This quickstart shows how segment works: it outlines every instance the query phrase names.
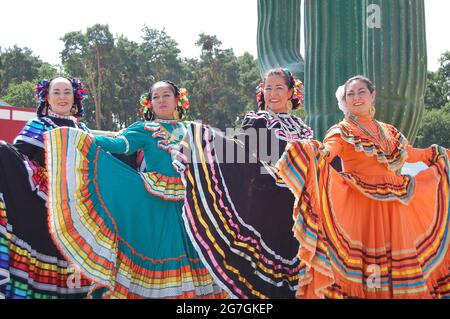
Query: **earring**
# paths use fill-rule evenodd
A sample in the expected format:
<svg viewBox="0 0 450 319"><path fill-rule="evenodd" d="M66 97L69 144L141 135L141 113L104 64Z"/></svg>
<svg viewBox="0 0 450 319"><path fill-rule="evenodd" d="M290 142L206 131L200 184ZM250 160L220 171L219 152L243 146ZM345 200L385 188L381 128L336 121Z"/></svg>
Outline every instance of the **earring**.
<svg viewBox="0 0 450 319"><path fill-rule="evenodd" d="M74 104L71 109L71 115L75 115L77 112L77 106Z"/></svg>
<svg viewBox="0 0 450 319"><path fill-rule="evenodd" d="M175 109L173 113L173 117L175 120L179 120L179 114L178 110Z"/></svg>
<svg viewBox="0 0 450 319"><path fill-rule="evenodd" d="M286 104L287 110L289 114L292 110L293 106L293 104L291 100L290 100L288 100Z"/></svg>

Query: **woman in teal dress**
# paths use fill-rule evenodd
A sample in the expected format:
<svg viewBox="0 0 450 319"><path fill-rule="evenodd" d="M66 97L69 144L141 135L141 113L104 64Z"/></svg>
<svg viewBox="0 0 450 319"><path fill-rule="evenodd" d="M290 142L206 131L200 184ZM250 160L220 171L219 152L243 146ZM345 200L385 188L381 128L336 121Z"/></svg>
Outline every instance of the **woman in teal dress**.
<svg viewBox="0 0 450 319"><path fill-rule="evenodd" d="M117 137L94 136L75 129L59 129L49 132L46 136L47 165L49 172L49 226L55 242L66 257L79 267L81 272L109 291L102 296L116 298L223 298L228 296L216 284L208 271L201 262L186 233L182 218L184 187L178 172L172 167L172 153L177 152L188 122L182 120L189 105L187 91L179 88L170 81L162 81L154 84L147 94L141 97L141 110L146 120L134 123ZM109 153L131 154L139 149L143 150L146 166L146 172L137 172L114 157Z"/></svg>

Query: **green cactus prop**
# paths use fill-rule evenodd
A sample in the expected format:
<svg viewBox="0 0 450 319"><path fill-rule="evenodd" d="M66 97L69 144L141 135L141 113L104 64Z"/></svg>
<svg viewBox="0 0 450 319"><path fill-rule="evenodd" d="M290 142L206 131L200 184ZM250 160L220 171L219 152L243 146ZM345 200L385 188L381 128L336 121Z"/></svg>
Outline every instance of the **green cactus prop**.
<svg viewBox="0 0 450 319"><path fill-rule="evenodd" d="M349 77L363 72L363 58L362 54L363 32L361 27L364 22L364 3L360 0L345 0L327 1L305 0L305 39L306 43L305 58L305 105L307 116L306 122L314 129L315 138L322 139L330 126L342 120L343 114L338 108L335 93L337 87L343 84Z"/></svg>
<svg viewBox="0 0 450 319"><path fill-rule="evenodd" d="M376 106L376 119L395 125L408 139L412 143L416 136L422 118L424 107L424 97L426 85L427 65L424 5L424 0L364 0L370 16L381 19L376 26L370 19L364 30L363 55L364 66L363 73L372 80L377 89Z"/></svg>
<svg viewBox="0 0 450 319"><path fill-rule="evenodd" d="M258 21L257 42L259 66L262 78L266 71L274 67L286 67L298 78L303 80L304 76L304 61L300 54L301 34L301 0L258 0Z"/></svg>

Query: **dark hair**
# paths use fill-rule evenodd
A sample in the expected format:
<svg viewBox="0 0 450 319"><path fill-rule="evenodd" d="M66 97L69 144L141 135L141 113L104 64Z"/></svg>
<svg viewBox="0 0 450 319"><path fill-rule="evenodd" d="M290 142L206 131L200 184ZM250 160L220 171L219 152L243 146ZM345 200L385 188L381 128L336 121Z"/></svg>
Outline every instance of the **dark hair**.
<svg viewBox="0 0 450 319"><path fill-rule="evenodd" d="M180 91L180 90L177 85L172 82L172 81L167 80L163 80L161 81L155 82L150 88L148 92L148 98L151 103L152 99L152 92L155 86L160 83L164 83L168 84L174 94L175 98L179 97ZM149 109L147 109L147 110L143 115L145 120L147 121L151 121L155 119L155 114L153 110ZM184 115L185 111L182 108L177 105L177 109L180 114L180 115Z"/></svg>
<svg viewBox="0 0 450 319"><path fill-rule="evenodd" d="M295 79L291 72L288 69L279 67L278 68L274 68L269 70L265 73L263 82L261 83L265 84L265 82L269 76L279 76L283 78L286 85L287 85L288 89L293 89L295 85ZM260 94L257 99L257 102L259 110L265 110L266 105L265 102L264 98L264 94ZM293 109L297 109L301 107L302 103L299 99L293 98L291 96L291 100L293 107Z"/></svg>
<svg viewBox="0 0 450 319"><path fill-rule="evenodd" d="M84 86L82 82L76 78L70 78L62 75L58 75L53 77L49 80L44 80L40 82L36 85L35 94L38 99L37 112L37 116L40 117L48 115L49 104L47 99L50 89L51 84L53 80L59 78L63 78L68 80L72 87L73 94L74 98L74 107L77 109L73 113L74 116L80 117L84 116L83 99L87 97L87 91Z"/></svg>
<svg viewBox="0 0 450 319"><path fill-rule="evenodd" d="M354 76L346 81L344 85L344 99L346 98L347 88L350 83L354 81L360 81L366 84L367 87L370 93L372 93L375 91L375 87L371 81L368 78L361 75L356 75L358 76Z"/></svg>
<svg viewBox="0 0 450 319"><path fill-rule="evenodd" d="M167 80L163 80L154 83L149 90L149 95L150 101L152 98L152 92L157 83L164 83L168 84L168 85L171 89L174 94L175 98L176 97L179 95L180 91L177 85L176 85L171 81Z"/></svg>

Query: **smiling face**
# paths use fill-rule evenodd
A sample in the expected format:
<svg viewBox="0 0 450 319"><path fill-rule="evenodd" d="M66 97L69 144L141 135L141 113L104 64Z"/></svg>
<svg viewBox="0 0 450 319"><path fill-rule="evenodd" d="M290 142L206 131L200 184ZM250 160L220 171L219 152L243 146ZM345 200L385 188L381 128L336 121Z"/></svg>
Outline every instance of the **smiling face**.
<svg viewBox="0 0 450 319"><path fill-rule="evenodd" d="M153 86L152 91L152 96L151 101L156 118L165 119L171 119L175 118L173 114L176 108L177 104L177 100L174 93L172 86L170 84L163 82L158 82Z"/></svg>
<svg viewBox="0 0 450 319"><path fill-rule="evenodd" d="M345 100L347 107L351 114L358 116L371 116L370 111L374 101L376 93L375 91L371 92L365 82L358 80L354 80L347 85L345 92Z"/></svg>
<svg viewBox="0 0 450 319"><path fill-rule="evenodd" d="M56 78L51 81L49 88L48 101L50 110L59 115L64 116L71 115L71 110L74 104L74 97L72 85L68 79L64 78Z"/></svg>
<svg viewBox="0 0 450 319"><path fill-rule="evenodd" d="M284 77L277 75L271 75L266 78L264 85L264 100L267 107L274 112L277 113L283 112L284 113L288 112L287 105L288 100L292 97L293 89L289 89Z"/></svg>

